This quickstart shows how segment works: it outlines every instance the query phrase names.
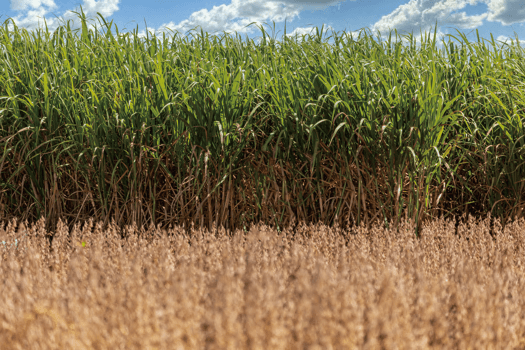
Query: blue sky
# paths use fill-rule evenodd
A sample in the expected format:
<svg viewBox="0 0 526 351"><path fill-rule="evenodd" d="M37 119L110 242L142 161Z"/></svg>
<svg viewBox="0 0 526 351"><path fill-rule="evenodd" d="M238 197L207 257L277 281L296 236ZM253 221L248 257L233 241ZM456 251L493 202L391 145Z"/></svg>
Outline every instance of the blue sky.
<svg viewBox="0 0 526 351"><path fill-rule="evenodd" d="M322 25L337 32L353 32L365 27L383 34L388 33L389 29L396 29L403 33L412 31L416 34L430 30L438 20L439 35L456 34L455 28L467 34L470 40L476 40L475 29L478 29L481 36L489 40L491 32L497 40L505 40L517 34L524 47L525 31L525 0L193 0L189 1L179 0L78 0L74 1L60 0L0 0L0 23L12 17L18 26L30 29L36 28L45 17L51 31L61 23L56 18L76 20L75 16L72 12L82 7L88 16L95 16L98 11L118 25L120 32L124 29L132 30L138 26L141 33L145 34L145 20L149 30L170 32L165 28L177 31L183 35L190 29L199 25L208 33L237 32L255 39L261 34L256 26L246 27L250 22L275 24L278 39L283 35L285 20L287 24L287 33L308 34L314 26L320 29ZM268 33L273 33L269 27L265 27Z"/></svg>

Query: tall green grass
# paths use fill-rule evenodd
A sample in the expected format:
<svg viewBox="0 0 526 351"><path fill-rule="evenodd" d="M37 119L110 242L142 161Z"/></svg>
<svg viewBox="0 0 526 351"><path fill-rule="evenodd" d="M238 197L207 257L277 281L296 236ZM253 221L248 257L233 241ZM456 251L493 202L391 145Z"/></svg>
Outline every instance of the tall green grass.
<svg viewBox="0 0 526 351"><path fill-rule="evenodd" d="M0 29L0 217L34 220L44 216L51 225L61 218L72 223L92 217L107 223L114 219L118 224L145 223L240 227L259 221L283 227L301 221L345 225L367 225L378 220L396 225L403 216L419 222L431 217L469 214L508 218L524 215L525 94L524 50L518 42L507 44L478 38L472 43L460 32L438 42L436 32L419 37L391 33L385 41L364 30L357 36L319 31L301 38L285 36L278 42L261 27L262 41L228 35L216 36L194 30L187 36L161 34L140 37L137 30L122 33L99 14L93 29L81 11L81 29L73 30L69 21L51 33L47 28L29 32L8 19Z"/></svg>

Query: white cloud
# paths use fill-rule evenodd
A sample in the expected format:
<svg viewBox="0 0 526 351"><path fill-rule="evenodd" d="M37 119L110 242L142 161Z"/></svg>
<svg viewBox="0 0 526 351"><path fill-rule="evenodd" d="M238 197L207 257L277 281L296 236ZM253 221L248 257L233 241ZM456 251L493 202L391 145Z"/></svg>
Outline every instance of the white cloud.
<svg viewBox="0 0 526 351"><path fill-rule="evenodd" d="M421 32L433 31L436 21L439 27L444 26L451 26L463 29L470 29L478 27L482 25L485 19L491 21L498 21L505 25L520 22L524 22L525 17L525 5L524 0L411 0L408 3L401 5L391 13L383 17L372 26L373 32L379 31L383 34L388 34L390 29L397 29L398 32L412 32L416 36ZM465 11L459 11L470 5L476 5L479 3L483 3L487 4L488 12L477 15L467 15ZM444 35L439 29L437 34Z"/></svg>
<svg viewBox="0 0 526 351"><path fill-rule="evenodd" d="M516 45L516 39L507 36L501 35L496 38L497 43L498 42L504 42L510 45ZM525 46L525 40L519 40L519 42L521 46Z"/></svg>
<svg viewBox="0 0 526 351"><path fill-rule="evenodd" d="M489 15L485 14L469 16L464 12L454 12L464 8L468 5L473 5L482 0L411 0L409 3L401 5L390 14L382 17L372 28L374 33L379 30L383 34L388 34L390 29L395 29L399 32L413 33L416 37L421 32L433 31L436 22L439 26L449 25L460 28L474 28L483 24L483 20ZM438 30L440 35L444 34Z"/></svg>
<svg viewBox="0 0 526 351"><path fill-rule="evenodd" d="M310 35L315 28L316 27L300 27L294 29L293 32L287 34L287 36L294 37L296 36L301 37L304 35Z"/></svg>
<svg viewBox="0 0 526 351"><path fill-rule="evenodd" d="M286 36L289 37L298 37L298 39L302 38L303 35L315 35L316 33L316 27L299 27L294 29L291 33L287 33ZM325 35L326 33L334 31L334 29L332 26L324 24L323 27L323 34ZM322 27L323 26L321 26L317 28L321 31Z"/></svg>
<svg viewBox="0 0 526 351"><path fill-rule="evenodd" d="M73 20L72 27L77 28L81 26L77 16L72 10L65 11L62 16L52 16L51 11L58 7L53 0L11 0L11 8L17 11L24 12L13 18L17 26L29 29L35 29L44 25L44 17L49 29L53 30L59 26L62 21ZM104 16L110 16L119 9L118 5L120 0L84 0L81 5L84 12L88 17L94 17L99 12ZM73 11L80 12L80 7Z"/></svg>
<svg viewBox="0 0 526 351"><path fill-rule="evenodd" d="M120 0L101 0L97 1L93 0L84 0L82 7L84 12L88 15L94 15L99 11L104 17L111 16L115 12L119 10L118 3L119 5Z"/></svg>
<svg viewBox="0 0 526 351"><path fill-rule="evenodd" d="M244 28L248 25L253 22L260 24L264 22L281 22L287 19L291 20L298 16L300 12L306 9L321 9L336 5L346 0L337 0L232 0L230 4L226 5L214 6L211 10L205 9L192 13L188 19L184 20L177 24L173 22L162 25L159 30L164 32L165 28L182 33L196 27L201 27L205 31L211 33L224 31L228 33L236 32L241 33L248 33L258 29L254 26Z"/></svg>
<svg viewBox="0 0 526 351"><path fill-rule="evenodd" d="M243 33L253 32L258 30L256 26L246 27L253 22L260 25L264 23L281 22L286 19L293 20L303 10L308 9L317 10L340 4L347 0L231 0L230 4L225 4L208 9L202 9L191 14L189 18L178 23L170 22L161 26L157 31L175 31L184 34L191 29L200 27L205 31L210 33L225 32L230 33L234 32ZM80 8L65 11L62 15L56 16L50 12L57 7L53 0L11 0L11 9L22 12L13 18L18 26L33 29L43 26L45 17L49 30L53 30L65 21L72 20L72 28L78 28L81 24L74 11L80 12ZM86 16L94 18L98 11L105 17L110 16L119 9L120 0L83 0L81 5ZM145 30L138 34L145 37Z"/></svg>
<svg viewBox="0 0 526 351"><path fill-rule="evenodd" d="M331 6L338 5L346 1L347 0L274 0L286 4L291 4L295 6L299 6L310 9L315 10L321 10ZM350 1L356 1L352 0Z"/></svg>
<svg viewBox="0 0 526 351"><path fill-rule="evenodd" d="M504 25L520 22L524 22L525 6L524 0L410 0L408 3L401 5L391 13L383 17L371 27L374 36L379 31L384 40L389 31L396 29L399 34L407 34L412 32L418 46L421 40L420 33L426 34L434 32L435 23L437 23L437 46L442 47L442 41L448 32L447 28L443 33L441 27L451 27L463 29L472 29L483 25L484 20L497 21ZM465 11L461 11L469 5L473 6L479 4L487 4L487 12L476 15L467 15ZM509 42L510 38L501 35L498 40ZM402 41L407 44L407 39L403 37ZM524 41L519 42L524 46Z"/></svg>
<svg viewBox="0 0 526 351"><path fill-rule="evenodd" d="M17 11L23 11L27 9L29 7L34 9L38 9L44 6L48 7L50 9L57 7L53 0L11 0L11 9Z"/></svg>
<svg viewBox="0 0 526 351"><path fill-rule="evenodd" d="M490 21L497 21L504 25L508 25L519 22L525 22L525 4L524 0L490 0L488 4L488 8L489 10L487 19Z"/></svg>
<svg viewBox="0 0 526 351"><path fill-rule="evenodd" d="M13 18L17 26L29 29L34 29L44 25L43 19L50 11L57 7L53 0L11 0L11 9L17 11L24 12L24 15L21 14ZM48 22L48 26L54 22L51 18ZM11 30L12 24L8 23Z"/></svg>
<svg viewBox="0 0 526 351"><path fill-rule="evenodd" d="M98 11L105 17L111 16L115 12L119 10L118 3L119 5L120 0L101 0L97 1L91 0L83 0L82 9L87 18L92 18L96 16ZM80 7L72 11L72 9L67 11L60 17L60 21L71 21L72 28L77 28L81 27L81 22L77 14L73 12L74 11L80 13ZM94 28L94 24L99 24L98 20L89 23L88 28Z"/></svg>

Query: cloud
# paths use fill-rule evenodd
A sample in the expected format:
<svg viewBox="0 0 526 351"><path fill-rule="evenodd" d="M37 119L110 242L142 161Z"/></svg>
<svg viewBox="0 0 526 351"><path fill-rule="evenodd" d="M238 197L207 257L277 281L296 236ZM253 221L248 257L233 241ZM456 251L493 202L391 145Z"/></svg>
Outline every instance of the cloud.
<svg viewBox="0 0 526 351"><path fill-rule="evenodd" d="M147 29L151 32L177 32L184 34L192 29L201 27L205 31L209 33L231 33L235 32L242 33L250 33L258 30L257 26L253 25L248 27L252 22L258 25L269 24L276 22L291 21L298 17L301 11L308 10L318 10L341 4L348 0L231 0L230 4L225 4L208 9L202 9L191 14L190 17L178 23L170 22L162 25L156 30ZM76 14L71 10L65 11L61 16L51 16L51 10L57 8L53 0L11 0L11 7L16 10L25 13L13 18L18 26L30 29L34 29L43 25L43 19L46 18L48 29L53 30L66 21L71 21L73 29L80 27L80 22ZM82 6L83 10L88 17L94 17L98 11L105 17L110 16L119 9L119 0L83 0ZM298 28L295 33L308 34L312 28ZM142 37L147 36L144 30L137 34ZM73 10L79 12L79 8Z"/></svg>
<svg viewBox="0 0 526 351"><path fill-rule="evenodd" d="M312 35L316 33L316 27L299 27L294 29L292 33L287 33L286 37L294 37L297 35L299 39L300 38L304 35ZM334 31L334 29L331 25L324 24L323 27L323 32L324 34L328 32ZM321 31L321 26L317 28Z"/></svg>
<svg viewBox="0 0 526 351"><path fill-rule="evenodd" d="M373 32L379 31L383 34L388 34L390 29L397 29L398 32L404 32L408 33L413 32L415 36L421 32L433 31L436 21L439 27L449 25L457 28L466 29L471 29L481 26L485 20L494 21L499 21L502 25L507 25L518 22L524 22L525 10L524 12L525 5L524 0L412 0L405 4L401 5L391 13L383 17L372 26ZM459 12L469 5L476 5L480 3L487 4L488 12L477 15L467 15L465 11ZM440 30L436 30L441 37L443 34Z"/></svg>
<svg viewBox="0 0 526 351"><path fill-rule="evenodd" d="M214 6L211 10L205 9L192 13L189 18L178 23L171 22L163 25L159 28L159 31L166 31L166 29L183 33L195 27L200 27L205 31L211 33L222 32L233 33L231 32L248 33L253 31L258 28L253 26L246 28L246 26L253 22L260 24L267 22L282 22L286 19L292 20L296 17L298 17L300 12L307 9L317 10L340 4L347 0L247 0L232 0L230 4L226 5Z"/></svg>
<svg viewBox="0 0 526 351"><path fill-rule="evenodd" d="M119 10L118 3L119 5L120 0L101 0L97 1L91 0L83 0L82 9L87 18L92 18L96 16L98 11L100 13L105 17L109 17L115 12ZM64 13L59 19L60 22L71 21L71 28L81 28L81 22L77 14L72 11L80 13L80 7L74 10L69 10ZM88 28L93 29L95 24L99 24L97 20L92 22L88 22Z"/></svg>
<svg viewBox="0 0 526 351"><path fill-rule="evenodd" d="M390 30L396 29L399 34L407 34L412 32L418 46L421 40L420 33L429 33L434 31L435 23L437 23L437 46L443 46L441 41L446 35L440 27L449 26L462 29L470 29L482 26L485 20L500 22L503 26L518 22L524 22L525 6L524 0L412 0L400 6L388 15L384 16L371 27L373 35L379 31L382 38L386 37ZM487 4L487 12L477 15L468 15L463 10L469 5L473 6L479 4ZM501 35L498 40L510 42L510 38ZM402 38L403 42L407 43L407 38ZM524 48L524 40L519 42Z"/></svg>
<svg viewBox="0 0 526 351"><path fill-rule="evenodd" d="M497 43L498 42L504 42L510 45L516 45L516 39L507 36L501 35L496 38ZM519 40L519 44L524 47L525 45L525 40Z"/></svg>
<svg viewBox="0 0 526 351"><path fill-rule="evenodd" d="M15 11L23 11L27 9L28 8L38 9L43 7L44 6L49 7L47 8L52 9L56 7L56 5L53 0L11 0L11 9Z"/></svg>
<svg viewBox="0 0 526 351"><path fill-rule="evenodd" d="M29 29L35 29L44 24L43 19L48 13L57 7L54 0L11 0L11 9L20 12L24 12L24 15L21 14L13 18L17 26ZM48 25L53 22L52 18L48 23ZM11 22L8 27L12 27Z"/></svg>
<svg viewBox="0 0 526 351"><path fill-rule="evenodd" d="M524 0L490 0L488 4L488 8L489 10L487 19L490 21L497 21L504 25L510 25L514 23L523 22L525 21L525 4Z"/></svg>
<svg viewBox="0 0 526 351"><path fill-rule="evenodd" d="M297 37L302 37L303 35L307 35L311 34L315 27L298 27L300 28L295 28L292 33L288 33L287 36L292 37L299 36Z"/></svg>
<svg viewBox="0 0 526 351"><path fill-rule="evenodd" d="M474 28L482 25L484 19L488 16L487 14L475 15L470 16L463 12L454 12L464 8L468 5L476 5L481 0L411 0L409 3L401 5L389 15L384 16L377 22L373 25L372 29L375 34L378 30L382 35L389 33L390 29L395 29L399 32L403 32L408 33L413 32L415 36L421 32L433 31L436 22L439 26L449 25L460 28ZM438 29L439 34L444 35Z"/></svg>
<svg viewBox="0 0 526 351"><path fill-rule="evenodd" d="M35 29L44 25L44 17L49 29L53 30L59 26L62 21L73 20L72 27L76 28L80 27L80 22L76 14L69 10L65 11L62 16L50 16L52 11L58 7L53 0L11 0L11 9L18 11L23 12L13 18L17 26L29 29ZM110 16L119 9L118 5L120 0L84 0L81 5L84 12L88 17L93 17L99 12L104 16ZM80 7L72 11L80 12Z"/></svg>
<svg viewBox="0 0 526 351"><path fill-rule="evenodd" d="M279 2L286 4L291 4L295 6L299 6L303 8L306 8L314 10L322 10L328 7L338 5L346 1L347 0L276 0ZM356 1L352 0L350 1Z"/></svg>
<svg viewBox="0 0 526 351"><path fill-rule="evenodd" d="M115 12L119 10L118 3L119 5L120 0L101 0L97 1L93 0L84 0L82 7L84 12L88 15L94 15L99 11L104 17L110 16Z"/></svg>

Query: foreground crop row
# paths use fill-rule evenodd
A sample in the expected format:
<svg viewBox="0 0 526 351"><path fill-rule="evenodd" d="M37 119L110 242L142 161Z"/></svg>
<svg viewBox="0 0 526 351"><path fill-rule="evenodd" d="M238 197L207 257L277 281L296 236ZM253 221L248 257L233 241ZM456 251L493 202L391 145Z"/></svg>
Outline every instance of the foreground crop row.
<svg viewBox="0 0 526 351"><path fill-rule="evenodd" d="M0 247L2 280L0 287L0 349L77 349L185 348L198 349L303 349L308 348L373 349L525 349L525 245L524 219L502 226L498 222L470 220L455 226L453 222L439 220L423 225L421 239L413 237L414 228L404 221L396 232L376 227L369 230L362 227L350 232L323 226L300 226L294 231L275 232L265 227L231 233L176 229L165 232L153 227L147 230L131 227L122 232L113 225L105 231L91 223L70 231L60 223L51 245L42 222L30 228L12 223L4 230L0 227L0 239L8 244L17 239L18 246Z"/></svg>

